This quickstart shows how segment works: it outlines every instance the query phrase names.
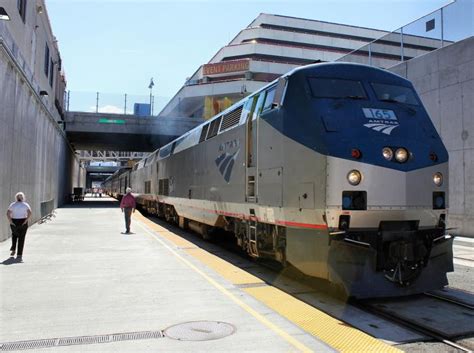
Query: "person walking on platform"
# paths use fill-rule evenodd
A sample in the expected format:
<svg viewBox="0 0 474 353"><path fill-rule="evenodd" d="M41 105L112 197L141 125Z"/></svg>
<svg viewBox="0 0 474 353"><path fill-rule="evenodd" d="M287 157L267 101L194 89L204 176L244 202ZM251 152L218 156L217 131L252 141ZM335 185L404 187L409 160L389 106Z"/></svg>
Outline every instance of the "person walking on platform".
<svg viewBox="0 0 474 353"><path fill-rule="evenodd" d="M124 195L121 201L120 206L121 209L125 216L125 220L126 230L125 234L130 234L131 215L134 211L135 213L136 203L135 198L132 194L131 191L132 191L130 187L129 186L126 190L126 195Z"/></svg>
<svg viewBox="0 0 474 353"><path fill-rule="evenodd" d="M25 202L25 198L24 193L18 192L15 196L16 202L11 203L7 211L7 216L12 232L12 237L11 256L14 256L16 251L17 245L18 241L18 248L17 259L21 261L22 259L24 245L26 234L28 227L28 220L32 214L30 205Z"/></svg>

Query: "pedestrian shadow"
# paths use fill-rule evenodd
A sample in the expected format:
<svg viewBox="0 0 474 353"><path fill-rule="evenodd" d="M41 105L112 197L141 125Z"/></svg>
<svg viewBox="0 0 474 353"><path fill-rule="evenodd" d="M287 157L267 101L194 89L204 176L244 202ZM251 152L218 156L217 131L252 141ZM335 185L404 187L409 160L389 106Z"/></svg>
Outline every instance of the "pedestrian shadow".
<svg viewBox="0 0 474 353"><path fill-rule="evenodd" d="M15 264L22 263L22 261L23 260L12 257L9 257L9 258L5 260L0 264L5 265L10 265Z"/></svg>

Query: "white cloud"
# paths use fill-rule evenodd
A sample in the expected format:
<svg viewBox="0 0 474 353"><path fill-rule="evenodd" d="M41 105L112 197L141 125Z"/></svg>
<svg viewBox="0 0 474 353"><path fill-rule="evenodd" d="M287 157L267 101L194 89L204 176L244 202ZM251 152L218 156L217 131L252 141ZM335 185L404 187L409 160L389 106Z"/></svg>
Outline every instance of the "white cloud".
<svg viewBox="0 0 474 353"><path fill-rule="evenodd" d="M99 107L98 110L99 113L105 113L122 114L124 113L124 109L113 105L104 105L106 106ZM91 112L95 112L97 107L93 106L89 108L90 113Z"/></svg>

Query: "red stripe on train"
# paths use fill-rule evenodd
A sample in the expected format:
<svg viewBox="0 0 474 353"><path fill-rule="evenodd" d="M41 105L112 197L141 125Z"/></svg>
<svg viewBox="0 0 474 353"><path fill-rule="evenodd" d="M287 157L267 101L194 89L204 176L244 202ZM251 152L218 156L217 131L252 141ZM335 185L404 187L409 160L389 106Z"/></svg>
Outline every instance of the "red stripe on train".
<svg viewBox="0 0 474 353"><path fill-rule="evenodd" d="M323 224L312 224L296 222L287 221L275 220L275 222L265 222L263 219L243 214L212 210L196 207L191 206L191 207L212 213L226 216L240 218L249 220L253 220L265 223L272 223L280 225L288 226L293 227L298 227L314 229L327 229L327 225Z"/></svg>

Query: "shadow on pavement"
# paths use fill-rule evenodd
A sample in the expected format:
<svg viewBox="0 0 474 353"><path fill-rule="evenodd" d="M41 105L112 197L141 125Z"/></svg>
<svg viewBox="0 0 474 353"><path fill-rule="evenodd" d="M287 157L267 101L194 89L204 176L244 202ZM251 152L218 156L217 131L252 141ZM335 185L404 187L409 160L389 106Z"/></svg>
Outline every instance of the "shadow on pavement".
<svg viewBox="0 0 474 353"><path fill-rule="evenodd" d="M20 259L18 259L13 257L9 257L9 258L5 260L0 264L5 265L9 265L22 263L24 262Z"/></svg>
<svg viewBox="0 0 474 353"><path fill-rule="evenodd" d="M260 279L266 283L274 286L288 293L292 293L294 290L293 286L297 283L296 293L319 291L336 297L340 294L334 291L331 285L326 281L311 277L305 275L295 268L291 266L285 267L275 261L262 259L252 259L237 246L235 238L232 234L223 231L219 231L213 234L211 241L205 240L199 235L188 230L183 230L177 226L168 223L156 217L145 215L148 219L188 241L192 243L197 247L203 249L216 256L242 269ZM340 298L344 300L347 298Z"/></svg>

